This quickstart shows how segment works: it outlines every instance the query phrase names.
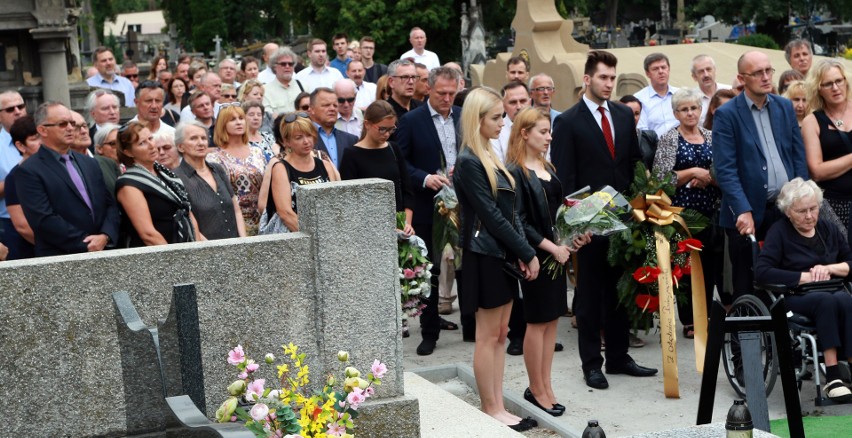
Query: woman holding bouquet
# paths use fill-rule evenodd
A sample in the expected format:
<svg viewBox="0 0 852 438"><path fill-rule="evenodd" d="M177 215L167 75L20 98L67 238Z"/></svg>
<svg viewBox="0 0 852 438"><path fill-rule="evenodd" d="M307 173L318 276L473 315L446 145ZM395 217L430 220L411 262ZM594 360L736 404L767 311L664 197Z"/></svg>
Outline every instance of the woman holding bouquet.
<svg viewBox="0 0 852 438"><path fill-rule="evenodd" d="M538 424L530 418L522 419L505 410L502 394L505 359L505 345L513 298L517 292L518 282L515 275L530 281L538 277L539 261L534 250L526 241L519 217L518 205L521 199L517 197L515 180L492 150L489 141L497 138L503 126L503 108L501 98L492 88L475 88L468 96L461 116L462 144L456 163L453 179L462 210L463 223L462 235L464 276L462 280L465 293L460 297L462 314L475 313L476 337L474 356L474 371L481 400L481 410L517 431L528 430Z"/></svg>
<svg viewBox="0 0 852 438"><path fill-rule="evenodd" d="M518 113L513 124L507 156L507 163L523 200L523 224L528 243L536 248L536 255L540 260L550 258L555 261L554 267L565 265L571 252L589 241L590 237L584 235L574 240L575 248L555 243L552 218L555 218L563 198L561 181L556 177L555 168L544 157L551 141L550 116L534 108L527 108ZM553 416L561 416L566 408L557 402L551 384L551 374L558 319L567 312L567 281L564 269L555 268L552 272L545 272L533 281L522 283L524 315L527 323L526 334L524 338L524 359L529 378L529 386L523 395L526 400Z"/></svg>
<svg viewBox="0 0 852 438"><path fill-rule="evenodd" d="M672 203L674 206L683 207L695 210L709 218L713 218L719 208L720 192L711 173L713 156L711 132L698 125L701 112L701 94L690 89L682 89L675 93L672 99L673 112L680 125L672 129L661 137L654 162L654 173L661 177L667 174L672 174L672 180L677 187ZM703 243L703 249L700 253L703 268L708 309L710 304L715 285L722 285L723 242L721 233L716 232L716 227L712 223L695 237ZM694 338L692 299L689 293L686 300L678 305L678 312L683 328L683 335L688 338Z"/></svg>

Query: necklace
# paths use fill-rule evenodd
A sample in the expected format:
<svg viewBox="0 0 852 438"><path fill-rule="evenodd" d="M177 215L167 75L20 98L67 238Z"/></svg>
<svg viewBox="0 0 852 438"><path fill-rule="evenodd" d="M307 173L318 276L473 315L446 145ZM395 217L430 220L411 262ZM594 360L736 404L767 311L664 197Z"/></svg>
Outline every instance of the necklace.
<svg viewBox="0 0 852 438"><path fill-rule="evenodd" d="M844 126L844 122L842 118L845 114L846 110L848 107L848 101L847 101L841 114L840 118L834 118L829 112L827 108L825 112L826 114L835 126L838 129Z"/></svg>

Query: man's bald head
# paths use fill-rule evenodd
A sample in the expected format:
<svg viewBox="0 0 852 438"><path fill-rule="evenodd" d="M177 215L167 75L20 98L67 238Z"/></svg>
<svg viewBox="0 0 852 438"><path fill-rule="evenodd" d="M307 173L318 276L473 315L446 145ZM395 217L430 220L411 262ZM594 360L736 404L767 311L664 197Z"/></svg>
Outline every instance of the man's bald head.
<svg viewBox="0 0 852 438"><path fill-rule="evenodd" d="M271 42L266 44L263 47L263 55L262 55L264 62L268 62L269 58L279 49L279 45Z"/></svg>

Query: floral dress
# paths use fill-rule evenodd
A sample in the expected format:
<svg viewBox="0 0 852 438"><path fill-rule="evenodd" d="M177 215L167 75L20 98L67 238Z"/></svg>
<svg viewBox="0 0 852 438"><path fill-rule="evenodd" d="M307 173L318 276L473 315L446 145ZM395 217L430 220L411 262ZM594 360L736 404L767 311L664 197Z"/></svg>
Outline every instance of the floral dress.
<svg viewBox="0 0 852 438"><path fill-rule="evenodd" d="M258 231L260 215L257 205L266 162L263 152L257 147L250 147L250 155L244 159L238 158L221 149L216 150L208 154L207 161L220 164L227 170L233 190L237 197L244 220L247 236L257 235Z"/></svg>
<svg viewBox="0 0 852 438"><path fill-rule="evenodd" d="M259 147L263 153L265 159L267 164L275 154L272 147L275 142L273 134L269 132L263 131L259 131L262 138L260 141L249 141L250 146Z"/></svg>

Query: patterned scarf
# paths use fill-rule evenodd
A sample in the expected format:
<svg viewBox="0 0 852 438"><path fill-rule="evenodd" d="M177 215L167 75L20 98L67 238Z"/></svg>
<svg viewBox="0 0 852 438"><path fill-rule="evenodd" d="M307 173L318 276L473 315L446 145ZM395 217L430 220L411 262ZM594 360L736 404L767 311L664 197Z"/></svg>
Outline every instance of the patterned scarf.
<svg viewBox="0 0 852 438"><path fill-rule="evenodd" d="M154 166L156 177L150 173L143 167L136 164L129 168L122 177L131 179L143 184L161 197L174 203L179 207L173 217L175 237L175 243L195 241L194 229L189 216L191 209L188 195L181 180L169 169L155 161Z"/></svg>

